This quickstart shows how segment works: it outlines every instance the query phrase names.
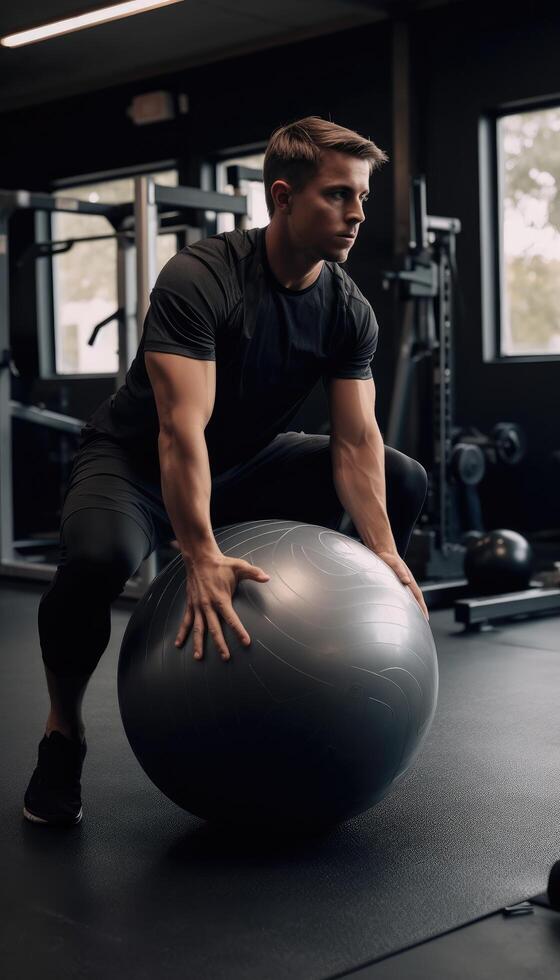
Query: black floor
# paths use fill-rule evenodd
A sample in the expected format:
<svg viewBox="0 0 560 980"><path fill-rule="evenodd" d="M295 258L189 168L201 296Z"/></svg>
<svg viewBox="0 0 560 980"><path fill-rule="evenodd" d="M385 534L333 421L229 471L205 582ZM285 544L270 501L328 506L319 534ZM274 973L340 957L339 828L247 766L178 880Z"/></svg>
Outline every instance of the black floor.
<svg viewBox="0 0 560 980"><path fill-rule="evenodd" d="M148 781L128 746L119 717L116 690L117 656L130 608L114 609L112 640L86 695L85 712L89 750L83 777L84 820L78 827L63 831L31 825L21 817L22 796L35 762L48 704L36 632L36 612L41 589L4 583L0 589L3 778L1 797L2 840L0 857L3 874L0 955L4 975L10 978L105 978L227 980L320 980L344 974L543 891L551 864L560 856L560 619L526 621L477 635L462 635L447 611L431 614L440 663L440 699L435 721L421 756L394 792L372 810L347 823L325 838L299 844L241 841L233 834L219 837L202 822L178 809ZM394 972L399 956L363 970L362 976L428 976L428 972ZM453 977L478 977L458 952ZM442 940L418 948L435 965Z"/></svg>
<svg viewBox="0 0 560 980"><path fill-rule="evenodd" d="M352 980L477 980L550 980L558 976L560 960L560 913L532 904L530 915L508 916L500 912L409 950L390 957L352 973Z"/></svg>

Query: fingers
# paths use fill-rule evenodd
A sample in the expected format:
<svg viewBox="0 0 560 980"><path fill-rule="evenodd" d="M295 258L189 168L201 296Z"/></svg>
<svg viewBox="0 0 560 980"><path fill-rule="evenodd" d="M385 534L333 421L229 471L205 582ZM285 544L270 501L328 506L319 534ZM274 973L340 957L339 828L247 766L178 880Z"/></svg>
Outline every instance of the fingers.
<svg viewBox="0 0 560 980"><path fill-rule="evenodd" d="M421 590L404 562L400 559L392 560L387 557L384 557L385 562L392 568L401 582L409 587L421 610L426 619L429 621L429 613Z"/></svg>
<svg viewBox="0 0 560 980"><path fill-rule="evenodd" d="M203 655L204 626L205 628L204 620L201 614L196 613L193 629L193 637L194 659L201 660Z"/></svg>
<svg viewBox="0 0 560 980"><path fill-rule="evenodd" d="M429 619L429 613L421 590L411 574L405 566L403 570L397 572L399 578L402 583L408 586L421 609L423 614L428 621Z"/></svg>
<svg viewBox="0 0 560 980"><path fill-rule="evenodd" d="M204 613L208 626L208 630L220 655L223 660L230 660L230 652L225 642L220 622L218 617L211 606L208 605L204 607Z"/></svg>
<svg viewBox="0 0 560 980"><path fill-rule="evenodd" d="M203 653L204 625L204 621L200 612L195 612L191 606L186 612L176 637L175 644L176 647L181 647L188 636L192 625L194 657L196 659L202 659Z"/></svg>
<svg viewBox="0 0 560 980"><path fill-rule="evenodd" d="M193 620L193 607L188 605L186 611L176 636L175 645L179 647L183 644L190 630Z"/></svg>
<svg viewBox="0 0 560 980"><path fill-rule="evenodd" d="M208 631L218 652L223 660L230 660L230 654L223 632L223 623L227 624L235 634L239 642L246 647L250 644L251 639L234 609L231 601L239 579L251 579L264 583L270 579L270 575L260 568L243 559L229 559L225 556L219 561L202 559L189 565L187 571L185 612L175 639L176 648L182 646L193 628L194 659L200 660L203 656L204 634Z"/></svg>
<svg viewBox="0 0 560 980"><path fill-rule="evenodd" d="M234 609L232 605L227 606L220 604L219 608L223 618L236 634L243 645L249 645L251 641L250 637Z"/></svg>
<svg viewBox="0 0 560 980"><path fill-rule="evenodd" d="M429 621L429 613L422 593L419 587L413 578L409 585L409 586L423 613L426 619Z"/></svg>
<svg viewBox="0 0 560 980"><path fill-rule="evenodd" d="M194 659L200 660L203 656L203 645L205 629L205 620L210 634L218 651L224 660L230 659L230 653L224 638L219 618L209 603L203 605L203 615L200 611L195 613L192 609L186 613L177 635L175 644L178 648L183 645L193 623L193 643ZM223 618L236 634L243 645L248 646L251 641L250 637L231 604L228 609L224 609Z"/></svg>

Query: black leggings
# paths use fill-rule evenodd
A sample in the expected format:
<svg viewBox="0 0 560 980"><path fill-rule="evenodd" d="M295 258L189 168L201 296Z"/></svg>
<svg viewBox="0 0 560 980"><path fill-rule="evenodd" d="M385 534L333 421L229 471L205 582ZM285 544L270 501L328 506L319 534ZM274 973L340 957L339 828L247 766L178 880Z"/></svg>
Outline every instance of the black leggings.
<svg viewBox="0 0 560 980"><path fill-rule="evenodd" d="M61 520L59 565L52 582L42 597L39 607L39 632L43 661L58 677L91 675L107 646L111 629L110 607L146 557L175 537L164 507L158 482L144 473L116 442L102 436L81 447L75 460L66 495ZM291 432L282 434L249 461L212 480L211 519L213 529L233 523L268 518L299 520L345 531L351 527L336 494L332 478L328 436ZM427 488L427 474L421 465L401 453L385 447L387 510L399 554L404 558L413 528L423 507Z"/></svg>

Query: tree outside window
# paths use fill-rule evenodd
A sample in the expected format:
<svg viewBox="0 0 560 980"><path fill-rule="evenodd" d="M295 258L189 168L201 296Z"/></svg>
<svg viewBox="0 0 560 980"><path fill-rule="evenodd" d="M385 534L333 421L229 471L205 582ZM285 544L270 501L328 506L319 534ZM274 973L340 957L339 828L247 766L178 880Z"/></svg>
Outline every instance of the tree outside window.
<svg viewBox="0 0 560 980"><path fill-rule="evenodd" d="M499 166L502 192L502 234L501 355L560 355L560 107L503 116L498 123Z"/></svg>

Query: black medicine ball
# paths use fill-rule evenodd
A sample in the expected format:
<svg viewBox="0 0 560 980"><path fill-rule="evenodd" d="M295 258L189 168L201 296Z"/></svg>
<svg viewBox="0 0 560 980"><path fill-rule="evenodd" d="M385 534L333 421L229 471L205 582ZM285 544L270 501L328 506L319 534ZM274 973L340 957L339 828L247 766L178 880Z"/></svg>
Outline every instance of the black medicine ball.
<svg viewBox="0 0 560 980"><path fill-rule="evenodd" d="M466 551L464 561L464 570L470 586L479 594L493 594L523 590L529 587L533 566L533 554L529 542L519 533L506 529L497 529L486 534L471 544Z"/></svg>

